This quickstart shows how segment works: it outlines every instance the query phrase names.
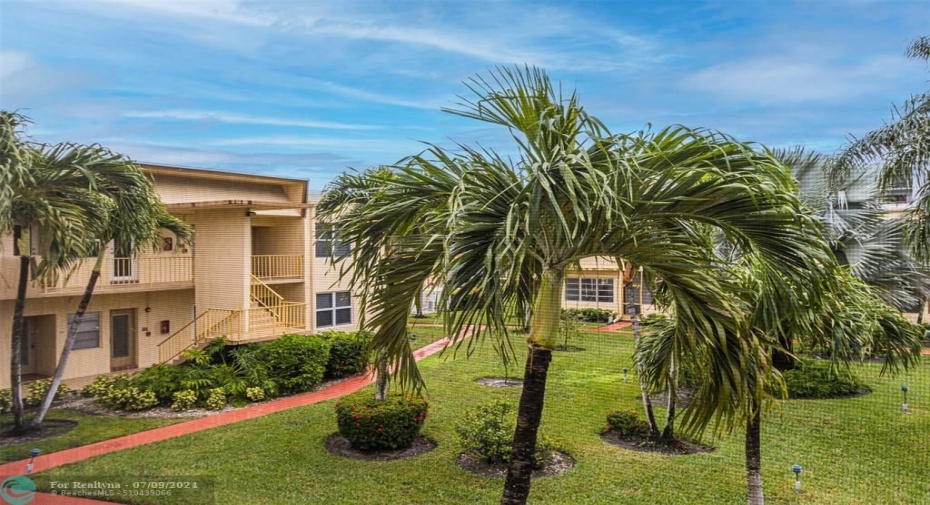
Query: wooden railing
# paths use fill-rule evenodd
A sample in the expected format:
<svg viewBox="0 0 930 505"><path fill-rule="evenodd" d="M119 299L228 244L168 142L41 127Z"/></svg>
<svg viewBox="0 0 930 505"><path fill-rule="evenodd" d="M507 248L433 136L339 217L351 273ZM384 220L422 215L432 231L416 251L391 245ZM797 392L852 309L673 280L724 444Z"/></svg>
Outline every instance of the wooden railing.
<svg viewBox="0 0 930 505"><path fill-rule="evenodd" d="M304 270L303 266L304 260L304 255L252 255L252 273L255 277L264 279L287 278L302 278L304 274Z"/></svg>
<svg viewBox="0 0 930 505"><path fill-rule="evenodd" d="M306 303L283 302L279 305L236 310L208 309L194 320L163 341L158 346L159 362L168 362L175 359L188 349L195 348L212 339L223 337L230 343L240 343L255 339L278 336L289 331L298 331L306 329Z"/></svg>
<svg viewBox="0 0 930 505"><path fill-rule="evenodd" d="M143 255L135 257L113 257L108 255L103 261L98 287L125 285L148 285L193 281L193 268L191 255L170 255ZM85 287L96 262L95 258L88 258L81 261L72 272L61 274L54 279L47 280L38 288L44 292L52 292L56 290Z"/></svg>
<svg viewBox="0 0 930 505"><path fill-rule="evenodd" d="M238 311L214 309L209 309L157 345L159 362L165 363L177 358L183 351L196 346L202 341L220 337L228 337L234 330L238 330Z"/></svg>

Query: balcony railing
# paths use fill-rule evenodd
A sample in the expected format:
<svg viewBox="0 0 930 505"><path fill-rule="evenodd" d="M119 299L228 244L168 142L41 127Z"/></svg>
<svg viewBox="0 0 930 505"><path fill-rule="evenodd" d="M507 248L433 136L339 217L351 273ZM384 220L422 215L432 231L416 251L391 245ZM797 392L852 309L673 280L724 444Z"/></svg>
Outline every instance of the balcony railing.
<svg viewBox="0 0 930 505"><path fill-rule="evenodd" d="M300 278L304 277L304 270L303 266L304 260L304 255L252 255L252 274L256 277L263 279Z"/></svg>
<svg viewBox="0 0 930 505"><path fill-rule="evenodd" d="M192 259L190 255L173 255L142 255L135 257L105 257L97 287L102 288L107 286L130 285L148 286L159 284L193 281ZM55 279L47 280L40 288L46 292L64 289L85 287L96 261L93 257L83 260L70 274L61 274Z"/></svg>

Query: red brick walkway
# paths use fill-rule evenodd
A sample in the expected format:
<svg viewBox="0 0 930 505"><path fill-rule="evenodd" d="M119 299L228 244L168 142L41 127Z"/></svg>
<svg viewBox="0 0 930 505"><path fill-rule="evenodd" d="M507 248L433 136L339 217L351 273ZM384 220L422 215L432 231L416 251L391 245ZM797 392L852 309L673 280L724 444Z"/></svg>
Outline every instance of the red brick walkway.
<svg viewBox="0 0 930 505"><path fill-rule="evenodd" d="M276 400L253 406L137 433L100 442L39 456L34 461L34 472L39 472L117 451L160 441L299 407L313 404L347 395L360 389L374 380L374 374L367 374L362 376L354 377L320 390ZM62 505L87 505L107 503L98 501L58 496L38 492L31 504L43 505L47 504ZM450 339L444 338L414 351L414 357L418 361L439 352L449 344ZM22 475L28 460L22 460L0 465L0 476ZM463 338L468 336L471 332L465 331Z"/></svg>
<svg viewBox="0 0 930 505"><path fill-rule="evenodd" d="M628 327L632 325L632 323L628 321L619 321L597 328L597 332L610 331L617 331L622 328Z"/></svg>

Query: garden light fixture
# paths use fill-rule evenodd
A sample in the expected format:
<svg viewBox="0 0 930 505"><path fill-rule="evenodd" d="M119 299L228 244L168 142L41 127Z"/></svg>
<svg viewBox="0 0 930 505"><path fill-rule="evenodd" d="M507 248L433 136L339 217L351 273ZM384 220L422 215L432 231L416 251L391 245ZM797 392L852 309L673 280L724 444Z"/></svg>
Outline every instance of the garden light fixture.
<svg viewBox="0 0 930 505"><path fill-rule="evenodd" d="M800 475L802 471L802 465L794 464L791 468L792 472L796 475L795 487L794 485L796 494L799 494L801 490L801 484Z"/></svg>
<svg viewBox="0 0 930 505"><path fill-rule="evenodd" d="M909 412L908 411L907 398L907 392L909 391L909 387L906 385L901 385L901 390L903 394L903 398L902 411L905 413Z"/></svg>
<svg viewBox="0 0 930 505"><path fill-rule="evenodd" d="M623 378L624 382L628 382L628 376L627 376L629 368L625 367L622 369L623 373Z"/></svg>
<svg viewBox="0 0 930 505"><path fill-rule="evenodd" d="M34 448L29 451L30 457L29 461L25 468L25 474L28 475L32 473L34 466L33 464L34 460L42 451L38 448Z"/></svg>

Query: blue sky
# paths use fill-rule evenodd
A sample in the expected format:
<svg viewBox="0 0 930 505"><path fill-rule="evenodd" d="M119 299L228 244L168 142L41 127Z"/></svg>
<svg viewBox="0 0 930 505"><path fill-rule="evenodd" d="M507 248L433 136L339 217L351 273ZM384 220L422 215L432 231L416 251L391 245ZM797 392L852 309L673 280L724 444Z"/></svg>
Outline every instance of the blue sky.
<svg viewBox="0 0 930 505"><path fill-rule="evenodd" d="M772 146L804 145L831 153L851 135L861 135L889 118L892 105L928 88L926 63L904 57L905 46L916 37L929 34L930 2L861 0L753 1L591 1L519 2L468 0L339 1L133 0L0 0L0 108L18 109L33 119L32 136L40 142L98 142L139 161L303 178L317 191L342 170L392 163L423 148L421 141L450 145L454 142L477 143L507 152L507 133L439 111L466 91L461 82L496 65L527 64L542 66L565 87L577 89L586 108L618 133L677 123L719 129L738 137Z"/></svg>

